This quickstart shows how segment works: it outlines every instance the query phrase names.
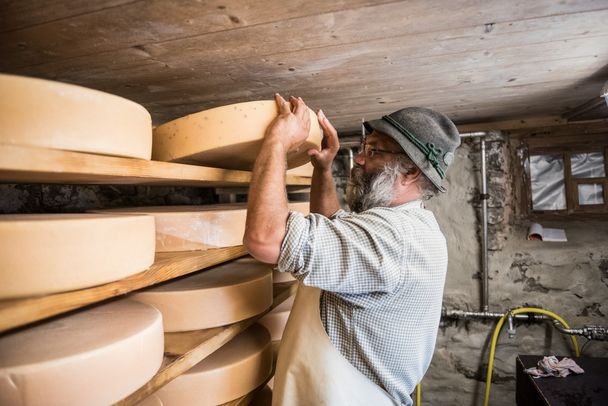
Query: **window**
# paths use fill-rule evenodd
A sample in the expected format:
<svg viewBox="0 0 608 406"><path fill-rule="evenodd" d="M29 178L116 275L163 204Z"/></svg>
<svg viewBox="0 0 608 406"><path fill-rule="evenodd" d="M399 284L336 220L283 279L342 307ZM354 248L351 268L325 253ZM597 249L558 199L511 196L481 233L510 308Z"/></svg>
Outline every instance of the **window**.
<svg viewBox="0 0 608 406"><path fill-rule="evenodd" d="M513 162L513 197L515 214L528 219L547 220L569 218L608 219L608 120L589 123L580 123L529 129L519 129L508 132L511 155Z"/></svg>
<svg viewBox="0 0 608 406"><path fill-rule="evenodd" d="M564 213L589 212L608 212L608 179L606 175L607 171L608 155L606 148L592 149L588 146L586 150L568 149L558 152L554 150L550 152L530 152L528 162L529 170L531 203L533 212L560 212Z"/></svg>

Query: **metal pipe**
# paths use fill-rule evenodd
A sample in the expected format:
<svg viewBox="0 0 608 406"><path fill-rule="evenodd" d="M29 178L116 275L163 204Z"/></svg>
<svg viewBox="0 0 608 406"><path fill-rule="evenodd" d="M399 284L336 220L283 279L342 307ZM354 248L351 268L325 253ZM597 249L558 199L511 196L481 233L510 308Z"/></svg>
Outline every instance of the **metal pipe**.
<svg viewBox="0 0 608 406"><path fill-rule="evenodd" d="M554 320L553 323L554 326L560 333L570 335L578 335L586 337L589 340L608 341L608 327L599 325L586 325L582 328L565 328L558 320Z"/></svg>
<svg viewBox="0 0 608 406"><path fill-rule="evenodd" d="M516 330L514 324L514 316L511 311L509 311L507 319L508 323L507 329L508 337L511 339L515 337L516 335Z"/></svg>
<svg viewBox="0 0 608 406"><path fill-rule="evenodd" d="M482 224L482 250L483 254L482 261L482 278L483 282L482 289L482 311L488 311L489 307L489 291L488 287L489 283L488 260L488 214L487 201L488 197L487 190L486 161L486 148L485 137L481 137L481 161L482 191L480 197L482 201L482 215L483 219Z"/></svg>
<svg viewBox="0 0 608 406"><path fill-rule="evenodd" d="M503 317L505 313L493 312L478 312L474 311L452 310L444 310L442 313L442 317L446 318L457 319L499 319ZM515 314L511 316L513 319L522 320L545 320L549 319L547 316L535 314Z"/></svg>
<svg viewBox="0 0 608 406"><path fill-rule="evenodd" d="M563 334L574 335L584 335L583 333L583 329L578 328L576 329L568 329L563 326L558 320L554 320L553 322L554 326L559 332Z"/></svg>
<svg viewBox="0 0 608 406"><path fill-rule="evenodd" d="M354 166L354 155L352 149L353 148L347 148L348 153L348 157L349 171L353 171L352 170Z"/></svg>
<svg viewBox="0 0 608 406"><path fill-rule="evenodd" d="M481 189L480 198L482 205L482 238L481 245L482 255L481 259L482 275L481 310L486 313L489 311L489 268L488 232L488 210L487 201L489 197L487 190L487 176L486 153L486 144L485 137L490 133L481 131L479 132L460 133L461 138L480 138L481 153Z"/></svg>
<svg viewBox="0 0 608 406"><path fill-rule="evenodd" d="M561 322L546 315L534 313L523 313L513 314L510 310L504 313L492 312L483 312L456 310L447 310L443 309L441 319L457 319L467 320L482 319L500 319L507 315L507 321L508 325L507 330L510 339L515 337L515 329L514 320L525 320L530 322L539 321L552 320L552 324L560 333L572 336L576 335L585 337L589 340L608 341L608 326L596 325L586 325L581 328L567 328L563 326Z"/></svg>

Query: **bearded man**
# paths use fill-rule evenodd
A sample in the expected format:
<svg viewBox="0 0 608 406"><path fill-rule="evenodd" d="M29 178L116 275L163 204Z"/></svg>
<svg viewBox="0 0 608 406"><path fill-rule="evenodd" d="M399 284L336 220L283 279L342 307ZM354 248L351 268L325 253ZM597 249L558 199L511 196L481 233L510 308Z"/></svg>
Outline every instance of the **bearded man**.
<svg viewBox="0 0 608 406"><path fill-rule="evenodd" d="M300 146L308 136L310 121L308 110L302 99L292 97L289 103L276 94L279 115L266 131L263 146L254 167L249 196L247 221L244 242L250 254L262 262L277 264L280 271L290 272L301 282L282 341L275 375L273 405L412 405L410 395L429 367L434 348L441 310L442 296L447 266L446 242L432 213L424 208L423 201L443 190L447 169L461 140L456 127L446 116L425 108L406 108L364 124L370 134L362 142L347 190L348 213L340 209L332 176L332 163L339 149L338 134L321 110L317 115L325 137L323 150L308 150L314 167L309 215L288 211L285 183L286 155Z"/></svg>

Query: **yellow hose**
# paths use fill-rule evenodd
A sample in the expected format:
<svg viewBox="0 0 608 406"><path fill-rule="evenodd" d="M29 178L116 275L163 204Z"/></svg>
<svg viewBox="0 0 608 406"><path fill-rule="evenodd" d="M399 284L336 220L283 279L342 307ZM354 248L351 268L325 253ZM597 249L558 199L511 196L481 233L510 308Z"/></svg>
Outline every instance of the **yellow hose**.
<svg viewBox="0 0 608 406"><path fill-rule="evenodd" d="M416 406L420 406L421 404L421 384L419 383L416 387Z"/></svg>
<svg viewBox="0 0 608 406"><path fill-rule="evenodd" d="M493 372L493 364L496 345L500 331L505 321L508 317L509 313L505 313L499 321L494 331L490 350L486 384L484 406L488 406L490 393L492 372ZM513 316L514 315L522 313L536 313L545 315L559 321L565 328L569 329L570 327L561 317L556 314L546 310L537 308L521 308L510 311ZM580 353L576 337L570 336L577 357L580 356Z"/></svg>

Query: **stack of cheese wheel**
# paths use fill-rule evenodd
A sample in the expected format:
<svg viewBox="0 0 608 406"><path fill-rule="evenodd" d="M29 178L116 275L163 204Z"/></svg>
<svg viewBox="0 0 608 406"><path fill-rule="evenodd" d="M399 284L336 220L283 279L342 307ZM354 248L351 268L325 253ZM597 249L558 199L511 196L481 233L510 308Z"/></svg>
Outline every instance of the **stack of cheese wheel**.
<svg viewBox="0 0 608 406"><path fill-rule="evenodd" d="M152 128L150 114L141 106L133 102L117 96L78 86L45 80L2 74L0 74L0 88L2 92L0 99L0 143L23 146L48 148L145 159L151 159L152 143Z"/></svg>
<svg viewBox="0 0 608 406"><path fill-rule="evenodd" d="M163 315L164 328L166 332L174 332L198 330L221 326L237 322L254 316L263 312L271 306L273 299L271 269L266 265L256 262L236 260L208 270L135 293L133 299L149 304L160 310Z"/></svg>
<svg viewBox="0 0 608 406"><path fill-rule="evenodd" d="M0 299L13 298L53 293L90 287L124 278L147 269L154 261L155 242L154 237L154 218L150 216L133 215L71 214L22 214L0 216Z"/></svg>
<svg viewBox="0 0 608 406"><path fill-rule="evenodd" d="M291 309L294 303L295 295L293 295L267 314L258 320L258 323L264 326L269 332L273 341L281 340L284 330L290 314Z"/></svg>
<svg viewBox="0 0 608 406"><path fill-rule="evenodd" d="M144 405L162 404L164 406L190 405L205 406L214 406L234 400L247 394L265 382L269 377L272 371L272 348L269 334L262 326L253 325L235 338L195 366L169 383L144 401Z"/></svg>
<svg viewBox="0 0 608 406"><path fill-rule="evenodd" d="M56 405L69 406L113 404L132 393L151 379L161 366L163 355L163 336L161 314L151 306L128 300L123 300L82 311L0 337L0 404L5 406L22 405Z"/></svg>
<svg viewBox="0 0 608 406"><path fill-rule="evenodd" d="M276 118L278 111L275 101L253 101L209 109L166 123L154 129L152 158L156 160L197 164L230 169L251 170L254 162L260 151L265 132L269 124ZM308 139L298 150L287 155L288 168L293 168L310 162L306 151L312 148L320 149L322 135L316 116L310 108L311 127Z"/></svg>
<svg viewBox="0 0 608 406"><path fill-rule="evenodd" d="M246 204L242 203L235 204L223 204L199 206L168 206L125 208L105 210L97 212L105 213L149 214L155 217L156 225L156 252L166 252L200 250L241 245L245 228L246 212ZM298 211L307 214L309 210L309 202L297 202L288 204L291 211Z"/></svg>
<svg viewBox="0 0 608 406"><path fill-rule="evenodd" d="M277 341L281 339L296 295L294 294L260 319L257 321L268 330L273 341ZM291 273L285 272L280 272L274 268L273 273L273 284L276 283L292 282L296 280ZM253 264L257 263L256 259L249 257L238 260L242 263L249 263Z"/></svg>

